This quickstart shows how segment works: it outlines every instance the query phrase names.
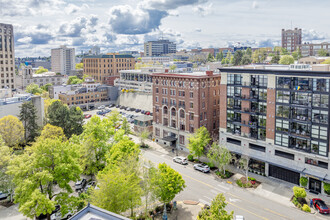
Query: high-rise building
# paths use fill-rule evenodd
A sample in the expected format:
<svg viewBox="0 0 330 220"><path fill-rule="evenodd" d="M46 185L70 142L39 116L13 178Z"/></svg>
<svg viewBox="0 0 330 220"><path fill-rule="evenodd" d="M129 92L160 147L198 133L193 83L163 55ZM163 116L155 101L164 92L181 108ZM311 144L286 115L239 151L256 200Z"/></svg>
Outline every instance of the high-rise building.
<svg viewBox="0 0 330 220"><path fill-rule="evenodd" d="M269 176L299 185L299 180L301 176L309 177L308 189L318 193L323 193L322 181L330 182L329 157L329 97L330 73L325 71L287 70L272 69L220 68L221 76L220 95L220 145L225 146L239 159L243 156L249 160L249 169L261 175Z"/></svg>
<svg viewBox="0 0 330 220"><path fill-rule="evenodd" d="M60 48L52 49L51 52L51 68L53 72L60 73L66 75L67 75L73 70L75 70L75 49L73 48L68 48L65 46L60 46Z"/></svg>
<svg viewBox="0 0 330 220"><path fill-rule="evenodd" d="M282 48L288 49L286 50L291 53L297 49L297 45L301 44L302 42L302 29L295 28L294 30L288 29L289 30L282 29Z"/></svg>
<svg viewBox="0 0 330 220"><path fill-rule="evenodd" d="M173 42L168 41L170 40L160 40L156 41L149 41L144 43L144 56L160 56L164 54L175 53L176 53L176 44Z"/></svg>
<svg viewBox="0 0 330 220"><path fill-rule="evenodd" d="M219 73L214 73L210 70L205 72L181 73L156 73L152 74L153 88L153 125L155 141L162 145L172 146L174 148L181 149L188 151L187 146L189 142L189 136L193 134L197 129L203 126L209 131L215 141L218 137L219 126L220 90L220 81L221 77Z"/></svg>
<svg viewBox="0 0 330 220"><path fill-rule="evenodd" d="M9 24L4 24L0 23L0 88L9 88L14 89L15 87L15 66L14 45L14 41L13 26Z"/></svg>
<svg viewBox="0 0 330 220"><path fill-rule="evenodd" d="M88 75L94 78L95 81L103 84L112 85L114 84L114 80L120 76L119 71L122 70L131 70L135 68L135 59L132 55L128 55L124 54L122 55L113 53L109 53L105 55L91 56L86 56L83 58L84 68L84 74Z"/></svg>

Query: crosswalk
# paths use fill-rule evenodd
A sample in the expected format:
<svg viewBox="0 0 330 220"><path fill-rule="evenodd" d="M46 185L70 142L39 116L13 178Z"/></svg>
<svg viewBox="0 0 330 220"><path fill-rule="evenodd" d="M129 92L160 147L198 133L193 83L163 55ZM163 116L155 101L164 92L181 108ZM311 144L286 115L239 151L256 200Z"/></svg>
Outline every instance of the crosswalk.
<svg viewBox="0 0 330 220"><path fill-rule="evenodd" d="M203 196L203 197L199 199L199 202L203 204L210 205L213 199L216 195L221 194L219 193L225 194L230 191L233 186L231 185L219 184L210 189L208 194ZM229 201L233 203L238 202L241 200L234 198L229 198Z"/></svg>

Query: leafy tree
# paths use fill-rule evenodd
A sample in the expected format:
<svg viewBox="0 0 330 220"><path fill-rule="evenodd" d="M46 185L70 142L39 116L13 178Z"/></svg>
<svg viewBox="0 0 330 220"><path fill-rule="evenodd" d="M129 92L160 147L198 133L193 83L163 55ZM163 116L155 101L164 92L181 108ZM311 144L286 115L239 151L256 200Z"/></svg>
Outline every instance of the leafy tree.
<svg viewBox="0 0 330 220"><path fill-rule="evenodd" d="M77 76L69 76L67 83L68 85L75 84L79 84L83 83L83 80L78 78Z"/></svg>
<svg viewBox="0 0 330 220"><path fill-rule="evenodd" d="M12 149L5 145L0 135L0 159L1 157L0 164L0 191L10 193L11 198L11 202L13 198L13 189L14 187L11 176L6 173L10 160L12 160L14 155L12 153Z"/></svg>
<svg viewBox="0 0 330 220"><path fill-rule="evenodd" d="M114 128L110 128L108 125L108 120L106 119L101 120L98 116L93 116L87 123L84 127L84 131L79 137L79 142L81 146L80 150L81 160L81 164L83 164L85 174L93 176L105 167L106 161L106 154L109 150L111 146L109 142L110 137L114 134Z"/></svg>
<svg viewBox="0 0 330 220"><path fill-rule="evenodd" d="M262 48L255 50L252 54L252 62L255 63L260 63L264 62L267 56L267 52L266 49Z"/></svg>
<svg viewBox="0 0 330 220"><path fill-rule="evenodd" d="M232 156L230 152L227 148L223 146L219 146L218 144L214 142L207 156L214 165L216 165L225 175L225 166L229 164L232 158Z"/></svg>
<svg viewBox="0 0 330 220"><path fill-rule="evenodd" d="M62 128L67 138L68 137L69 138L74 134L78 135L82 133L83 129L82 130L83 120L83 115L82 111L79 107L73 106L69 109L67 105L63 105L60 100L55 100L48 108L48 120L51 125L57 126Z"/></svg>
<svg viewBox="0 0 330 220"><path fill-rule="evenodd" d="M189 139L188 149L189 149L192 155L198 157L198 159L204 154L204 150L205 148L209 143L211 139L208 130L203 126L199 128Z"/></svg>
<svg viewBox="0 0 330 220"><path fill-rule="evenodd" d="M140 205L141 203L142 190L140 184L139 161L134 157L127 157L122 161L120 161L117 165L107 166L108 169L106 169L97 175L97 181L99 184L99 189L92 191L91 198L92 203L99 207L119 214L129 209L131 210L131 216L134 216L133 213L134 208Z"/></svg>
<svg viewBox="0 0 330 220"><path fill-rule="evenodd" d="M214 57L210 52L207 59L208 62L213 62L214 61Z"/></svg>
<svg viewBox="0 0 330 220"><path fill-rule="evenodd" d="M147 130L146 129L142 130L140 133L139 131L139 136L138 134L140 141L140 146L145 146L146 144L145 145L145 140L149 138L150 134L151 133Z"/></svg>
<svg viewBox="0 0 330 220"><path fill-rule="evenodd" d="M156 186L155 193L156 197L162 202L164 203L164 205L174 199L175 196L182 191L186 187L185 182L181 175L176 171L166 164L164 163L163 163L158 165L158 168L156 173L152 180L154 185Z"/></svg>
<svg viewBox="0 0 330 220"><path fill-rule="evenodd" d="M323 57L329 56L329 55L328 51L324 49L320 49L318 52L318 56Z"/></svg>
<svg viewBox="0 0 330 220"><path fill-rule="evenodd" d="M45 67L39 66L37 70L36 69L35 74L40 74L46 72L50 71L49 70L44 68Z"/></svg>
<svg viewBox="0 0 330 220"><path fill-rule="evenodd" d="M302 56L300 49L298 48L296 51L292 52L292 56L294 59L295 60L299 60Z"/></svg>
<svg viewBox="0 0 330 220"><path fill-rule="evenodd" d="M83 63L78 63L75 65L75 69L83 69L84 66Z"/></svg>
<svg viewBox="0 0 330 220"><path fill-rule="evenodd" d="M228 51L225 59L227 59L229 65L229 63L233 63L232 62L233 57L230 51Z"/></svg>
<svg viewBox="0 0 330 220"><path fill-rule="evenodd" d="M281 53L280 51L281 55L289 55L289 53L286 48L281 48Z"/></svg>
<svg viewBox="0 0 330 220"><path fill-rule="evenodd" d="M245 52L245 54L251 58L252 56L252 49L251 48L247 48Z"/></svg>
<svg viewBox="0 0 330 220"><path fill-rule="evenodd" d="M294 62L294 58L290 55L283 55L280 59L279 64L286 65L293 64Z"/></svg>
<svg viewBox="0 0 330 220"><path fill-rule="evenodd" d="M241 60L241 65L246 65L251 64L252 61L250 56L246 54L244 55L243 56ZM250 49L249 47L248 49Z"/></svg>
<svg viewBox="0 0 330 220"><path fill-rule="evenodd" d="M43 90L40 88L39 87L37 84L31 83L33 84L31 84L27 86L25 91L28 93L35 94L42 94Z"/></svg>
<svg viewBox="0 0 330 220"><path fill-rule="evenodd" d="M109 114L108 119L110 123L110 127L111 126L116 128L120 126L120 121L122 120L122 116L121 115L118 111L119 110L114 110Z"/></svg>
<svg viewBox="0 0 330 220"><path fill-rule="evenodd" d="M46 124L41 132L41 136L40 134L39 139L55 139L57 138L64 141L66 140L66 138L64 134L63 129L60 127L54 126L50 124Z"/></svg>
<svg viewBox="0 0 330 220"><path fill-rule="evenodd" d="M11 147L15 147L22 142L22 141L24 137L24 128L22 123L17 117L10 115L9 115L0 119L0 134L5 143L6 146Z"/></svg>
<svg viewBox="0 0 330 220"><path fill-rule="evenodd" d="M234 53L233 62L232 64L235 66L237 66L241 64L241 59L242 61L243 54L242 50L238 50Z"/></svg>
<svg viewBox="0 0 330 220"><path fill-rule="evenodd" d="M327 59L320 64L330 64L330 59Z"/></svg>
<svg viewBox="0 0 330 220"><path fill-rule="evenodd" d="M280 57L279 52L276 52L276 55L273 56L271 60L271 63L274 64L278 64L280 60Z"/></svg>
<svg viewBox="0 0 330 220"><path fill-rule="evenodd" d="M227 58L223 58L221 62L221 64L229 64L230 62Z"/></svg>
<svg viewBox="0 0 330 220"><path fill-rule="evenodd" d="M50 83L48 83L43 86L41 86L41 89L48 92L49 91L49 87L53 85Z"/></svg>
<svg viewBox="0 0 330 220"><path fill-rule="evenodd" d="M62 195L71 194L73 191L69 183L71 181L77 181L80 177L81 169L78 160L79 156L70 142L64 142L59 139L40 139L30 147L26 149L24 153L15 157L10 163L8 170L8 174L12 176L16 187L15 190L15 203L19 203L19 211L29 218L33 218L34 216L38 216L42 213L47 215L47 219L50 219L50 215L55 208L57 196ZM58 188L56 191L60 193L55 192L54 188Z"/></svg>
<svg viewBox="0 0 330 220"><path fill-rule="evenodd" d="M222 61L223 57L224 59L223 51L219 51L221 52L217 53L216 58L217 61Z"/></svg>
<svg viewBox="0 0 330 220"><path fill-rule="evenodd" d="M131 130L130 125L126 117L124 117L123 120L121 129L125 130L124 131L124 134L127 135L132 133Z"/></svg>
<svg viewBox="0 0 330 220"><path fill-rule="evenodd" d="M216 220L214 219L223 220L229 220L233 219L233 215L234 213L233 211L229 213L225 210L225 208L227 205L225 201L226 200L223 194L218 194L213 200L212 202L209 210L207 209L203 209L199 214L197 218L199 220Z"/></svg>
<svg viewBox="0 0 330 220"><path fill-rule="evenodd" d="M294 196L297 198L305 198L306 196L306 192L304 188L295 186L294 185L293 190Z"/></svg>
<svg viewBox="0 0 330 220"><path fill-rule="evenodd" d="M145 217L149 216L148 215L148 208L151 203L156 200L155 195L155 186L152 181L152 179L156 174L157 170L154 166L150 161L146 162L145 162L141 169L142 175L141 173L142 179L141 185L142 193L143 198L144 196L145 208Z"/></svg>
<svg viewBox="0 0 330 220"><path fill-rule="evenodd" d="M20 113L19 118L22 123L23 121L24 129L25 127L24 138L27 143L28 142L34 141L35 139L39 134L39 127L37 123L37 111L35 107L31 101L23 103L20 107Z"/></svg>

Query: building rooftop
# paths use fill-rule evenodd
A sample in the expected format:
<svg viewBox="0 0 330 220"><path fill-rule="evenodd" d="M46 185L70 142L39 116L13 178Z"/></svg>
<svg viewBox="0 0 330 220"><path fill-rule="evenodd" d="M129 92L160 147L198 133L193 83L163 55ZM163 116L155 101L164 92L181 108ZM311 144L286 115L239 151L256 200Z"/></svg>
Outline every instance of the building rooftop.
<svg viewBox="0 0 330 220"><path fill-rule="evenodd" d="M135 120L144 122L147 121L152 121L153 119L153 117L151 116L146 115L142 115L140 116L135 118Z"/></svg>
<svg viewBox="0 0 330 220"><path fill-rule="evenodd" d="M107 54L105 55L90 55L83 57L86 58L135 58L131 55L127 54Z"/></svg>
<svg viewBox="0 0 330 220"><path fill-rule="evenodd" d="M151 75L154 76L165 76L169 77L186 78L201 78L205 77L220 76L220 72L206 71L204 72L173 72L159 73L155 73ZM209 74L207 73L213 73L211 74L207 75Z"/></svg>

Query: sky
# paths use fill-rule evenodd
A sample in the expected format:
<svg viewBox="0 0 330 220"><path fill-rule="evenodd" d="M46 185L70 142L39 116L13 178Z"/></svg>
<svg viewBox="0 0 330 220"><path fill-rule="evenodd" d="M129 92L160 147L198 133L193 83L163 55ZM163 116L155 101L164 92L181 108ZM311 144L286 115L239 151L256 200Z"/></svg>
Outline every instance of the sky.
<svg viewBox="0 0 330 220"><path fill-rule="evenodd" d="M114 52L122 50L134 50L143 51L143 42L150 40L156 40L162 37L177 42L177 49L190 49L198 47L225 47L237 44L237 42L244 46L260 47L280 45L282 28L287 29L297 27L303 29L303 42L330 42L329 16L330 1L319 0L187 0L0 0L0 23L12 24L14 28L16 57L25 57L50 56L51 49L64 45L76 48L76 54L87 51L94 45L100 46L103 53Z"/></svg>

